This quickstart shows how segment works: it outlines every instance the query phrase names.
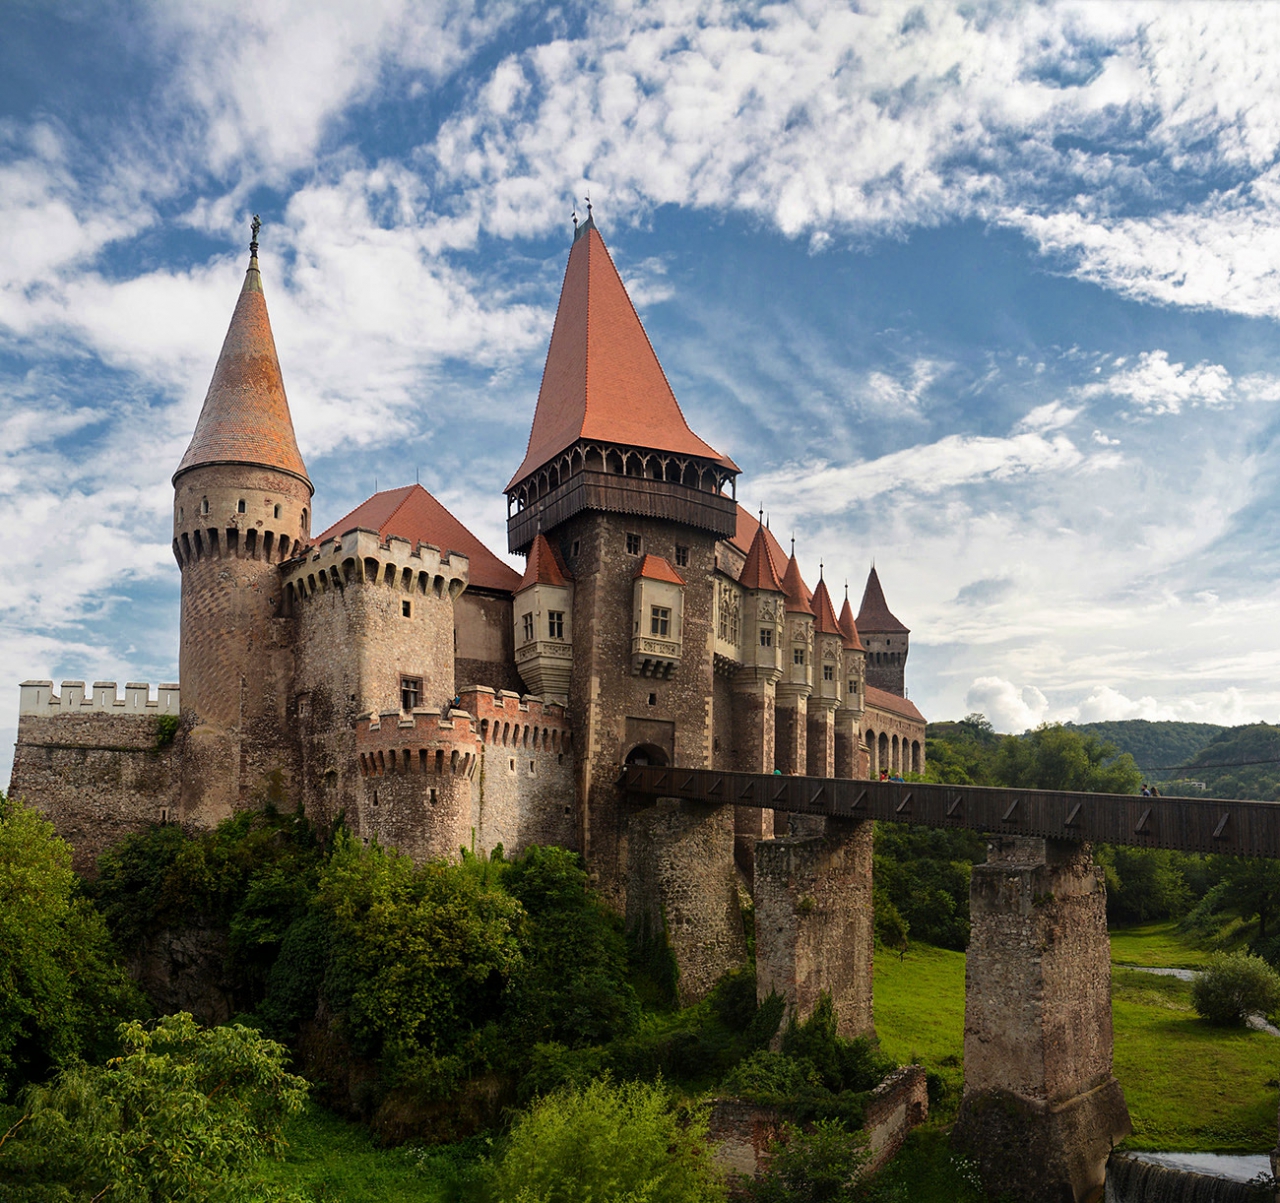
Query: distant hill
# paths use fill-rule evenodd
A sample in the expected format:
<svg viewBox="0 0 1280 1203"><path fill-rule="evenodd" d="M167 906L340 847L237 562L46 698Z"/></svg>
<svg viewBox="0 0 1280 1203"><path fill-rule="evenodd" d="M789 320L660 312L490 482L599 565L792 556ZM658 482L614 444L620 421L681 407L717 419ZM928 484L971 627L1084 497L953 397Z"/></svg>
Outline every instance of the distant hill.
<svg viewBox="0 0 1280 1203"><path fill-rule="evenodd" d="M1121 720L1115 721L1065 725L1083 733L1091 733L1116 746L1119 751L1130 753L1148 781L1163 782L1188 775L1177 767L1190 764L1211 741L1232 730L1216 724L1168 721ZM1199 779L1199 773L1191 775Z"/></svg>
<svg viewBox="0 0 1280 1203"><path fill-rule="evenodd" d="M1191 761L1187 769L1180 775L1185 781L1171 781L1161 789L1165 792L1192 795L1201 792L1210 797L1280 800L1280 726L1260 723L1226 729L1211 740ZM1203 791L1187 786L1185 780L1203 782L1207 788Z"/></svg>

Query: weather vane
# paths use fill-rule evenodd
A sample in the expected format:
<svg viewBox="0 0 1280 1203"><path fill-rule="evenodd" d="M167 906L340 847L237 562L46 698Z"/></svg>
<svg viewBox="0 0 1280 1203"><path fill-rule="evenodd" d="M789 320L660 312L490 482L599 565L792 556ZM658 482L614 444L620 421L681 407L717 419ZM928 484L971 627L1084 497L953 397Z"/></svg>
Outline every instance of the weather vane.
<svg viewBox="0 0 1280 1203"><path fill-rule="evenodd" d="M258 240L258 236L262 223L259 216L255 213L253 216L251 226L251 245L256 249Z"/></svg>

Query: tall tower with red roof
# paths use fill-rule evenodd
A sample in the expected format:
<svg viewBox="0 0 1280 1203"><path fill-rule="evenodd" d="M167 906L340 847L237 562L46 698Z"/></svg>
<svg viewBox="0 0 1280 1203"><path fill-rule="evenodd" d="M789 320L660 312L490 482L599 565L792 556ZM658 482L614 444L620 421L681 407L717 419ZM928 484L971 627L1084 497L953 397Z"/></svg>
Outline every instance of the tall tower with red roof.
<svg viewBox="0 0 1280 1203"><path fill-rule="evenodd" d="M873 565L869 573L856 623L866 649L866 682L868 686L905 698L905 665L909 649L909 630L888 608L877 571Z"/></svg>
<svg viewBox="0 0 1280 1203"><path fill-rule="evenodd" d="M182 573L180 659L183 716L188 726L183 768L182 809L186 821L214 821L287 785L294 769L286 714L293 666L292 636L283 614L279 565L308 541L312 486L298 449L267 310L258 262L255 224L248 268L193 437L174 475L174 551Z"/></svg>

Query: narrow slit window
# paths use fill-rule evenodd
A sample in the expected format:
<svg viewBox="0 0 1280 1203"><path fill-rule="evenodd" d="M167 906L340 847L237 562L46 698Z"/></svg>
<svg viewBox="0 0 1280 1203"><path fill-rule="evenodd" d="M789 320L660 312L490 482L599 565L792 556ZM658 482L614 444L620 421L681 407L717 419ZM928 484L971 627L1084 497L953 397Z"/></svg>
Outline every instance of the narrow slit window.
<svg viewBox="0 0 1280 1203"><path fill-rule="evenodd" d="M273 517L278 520L281 517L282 509L280 504L275 504L273 507Z"/></svg>
<svg viewBox="0 0 1280 1203"><path fill-rule="evenodd" d="M402 600L402 616L409 619L412 615L412 603L408 600Z"/></svg>
<svg viewBox="0 0 1280 1203"><path fill-rule="evenodd" d="M247 508L245 499L242 498L237 501L237 514L245 514Z"/></svg>

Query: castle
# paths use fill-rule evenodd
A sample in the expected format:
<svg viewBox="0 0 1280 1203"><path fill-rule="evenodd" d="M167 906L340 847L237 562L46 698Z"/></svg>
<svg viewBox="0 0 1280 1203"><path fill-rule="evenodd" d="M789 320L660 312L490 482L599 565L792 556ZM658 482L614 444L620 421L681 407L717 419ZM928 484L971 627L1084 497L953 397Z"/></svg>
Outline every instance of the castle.
<svg viewBox="0 0 1280 1203"><path fill-rule="evenodd" d="M313 486L298 449L265 303L255 234L246 275L194 434L174 476L173 549L181 574L180 687L106 684L23 682L11 793L43 808L73 845L81 868L123 834L158 821L204 828L245 807L300 804L322 826L342 818L353 833L423 858L552 842L582 851L602 891L631 918L661 921L712 947L707 974L736 958L734 865L750 875L755 841L774 835L772 812L725 806L703 815L676 806L632 814L614 784L624 761L845 778L923 769L924 720L904 692L909 630L889 611L874 567L855 619L847 595L839 615L823 578L811 590L767 526L736 503L737 465L690 429L592 217L576 226L525 457L507 484L508 550L526 557L523 576L490 551L420 485L379 492L321 533L312 535Z"/></svg>

